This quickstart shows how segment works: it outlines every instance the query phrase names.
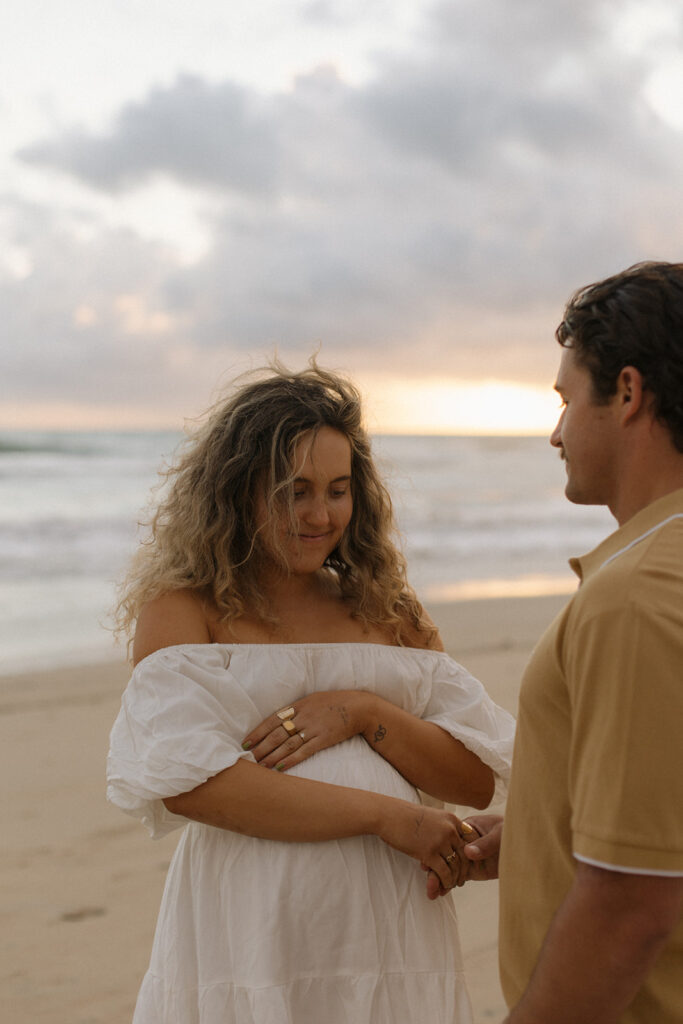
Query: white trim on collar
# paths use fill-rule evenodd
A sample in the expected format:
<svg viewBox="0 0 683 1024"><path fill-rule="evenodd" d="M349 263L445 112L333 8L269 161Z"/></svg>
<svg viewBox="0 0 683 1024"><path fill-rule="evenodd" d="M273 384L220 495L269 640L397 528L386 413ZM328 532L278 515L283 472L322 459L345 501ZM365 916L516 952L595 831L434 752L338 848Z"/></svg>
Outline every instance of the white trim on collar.
<svg viewBox="0 0 683 1024"><path fill-rule="evenodd" d="M678 518L683 518L683 513L675 513L649 529L641 535L607 558L599 567L601 569L625 552L629 550L656 531L670 522Z"/></svg>

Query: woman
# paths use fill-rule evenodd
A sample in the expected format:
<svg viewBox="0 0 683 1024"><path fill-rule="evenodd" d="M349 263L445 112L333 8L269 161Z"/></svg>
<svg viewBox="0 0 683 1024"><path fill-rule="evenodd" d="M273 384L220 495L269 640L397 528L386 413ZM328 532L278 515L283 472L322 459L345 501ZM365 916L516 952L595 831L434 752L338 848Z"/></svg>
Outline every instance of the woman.
<svg viewBox="0 0 683 1024"><path fill-rule="evenodd" d="M129 574L119 609L121 627L133 634L134 671L111 736L108 798L143 821L154 837L186 825L169 871L149 969L142 984L134 1020L140 1024L343 1024L406 1024L471 1021L461 968L453 900L428 900L418 862L427 868L431 898L461 882L459 851L468 828L452 814L421 802L418 789L452 803L484 808L509 770L513 725L473 678L443 653L440 638L405 579L403 562L393 543L391 501L377 474L361 421L359 395L349 383L313 364L300 374L275 368L216 407L170 475L171 483Z"/></svg>

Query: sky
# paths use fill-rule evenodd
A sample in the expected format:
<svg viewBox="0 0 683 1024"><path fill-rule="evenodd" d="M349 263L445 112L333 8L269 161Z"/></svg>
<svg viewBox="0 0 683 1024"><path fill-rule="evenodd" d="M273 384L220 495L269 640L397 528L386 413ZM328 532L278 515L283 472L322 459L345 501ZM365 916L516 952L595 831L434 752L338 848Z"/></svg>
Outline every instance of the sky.
<svg viewBox="0 0 683 1024"><path fill-rule="evenodd" d="M241 373L276 356L297 370L315 353L321 365L345 371L362 386L371 429L393 432L546 432L558 412L552 387L559 354L553 331L573 290L643 259L680 260L683 235L683 7L678 0L214 0L23 0L0 9L0 300L2 309L0 427L174 427L197 415Z"/></svg>

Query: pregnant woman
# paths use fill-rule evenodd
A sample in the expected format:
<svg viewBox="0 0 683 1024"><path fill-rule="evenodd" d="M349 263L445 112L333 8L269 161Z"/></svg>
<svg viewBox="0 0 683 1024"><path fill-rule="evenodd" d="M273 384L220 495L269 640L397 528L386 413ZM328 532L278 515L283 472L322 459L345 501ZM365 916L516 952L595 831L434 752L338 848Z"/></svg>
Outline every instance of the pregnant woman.
<svg viewBox="0 0 683 1024"><path fill-rule="evenodd" d="M472 830L452 813L422 802L420 791L442 801L484 808L508 776L514 724L466 671L443 652L438 634L406 581L403 561L394 543L391 503L374 465L356 390L349 382L312 364L300 374L277 367L238 385L210 414L168 474L169 480L125 582L119 609L120 625L133 639L134 670L112 731L108 768L108 798L142 820L154 838L184 828L168 874L151 959L137 1002L134 1024L466 1024L471 1021L452 899L427 899L444 893L462 880L457 851Z"/></svg>

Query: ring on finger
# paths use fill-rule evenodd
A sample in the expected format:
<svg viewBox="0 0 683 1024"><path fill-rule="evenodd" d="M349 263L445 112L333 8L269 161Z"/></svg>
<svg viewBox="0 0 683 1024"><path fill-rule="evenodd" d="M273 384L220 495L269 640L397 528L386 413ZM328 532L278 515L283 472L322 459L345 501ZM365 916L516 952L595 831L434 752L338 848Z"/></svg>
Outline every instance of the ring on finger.
<svg viewBox="0 0 683 1024"><path fill-rule="evenodd" d="M476 828L466 821L461 821L460 824L459 831L462 838L469 839L473 837L479 837L480 834Z"/></svg>
<svg viewBox="0 0 683 1024"><path fill-rule="evenodd" d="M278 718L283 722L294 717L295 713L295 709L292 707L288 707L279 710L275 713Z"/></svg>
<svg viewBox="0 0 683 1024"><path fill-rule="evenodd" d="M450 864L454 861L457 857L458 856L456 851L451 851L451 854L447 856L444 858L447 863Z"/></svg>
<svg viewBox="0 0 683 1024"><path fill-rule="evenodd" d="M301 730L300 732L299 730L299 735L302 740L302 743L305 743L305 734L303 730Z"/></svg>
<svg viewBox="0 0 683 1024"><path fill-rule="evenodd" d="M297 731L296 727L291 719L281 721L282 726L288 734L290 736L296 733Z"/></svg>

